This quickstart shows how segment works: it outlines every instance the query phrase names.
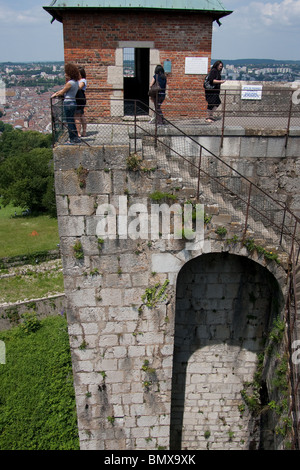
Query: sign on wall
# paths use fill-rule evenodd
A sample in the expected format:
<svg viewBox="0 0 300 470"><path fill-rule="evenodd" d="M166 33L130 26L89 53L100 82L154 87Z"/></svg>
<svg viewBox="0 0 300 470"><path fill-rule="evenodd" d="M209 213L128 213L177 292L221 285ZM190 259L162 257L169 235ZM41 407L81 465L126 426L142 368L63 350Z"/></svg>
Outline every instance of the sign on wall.
<svg viewBox="0 0 300 470"><path fill-rule="evenodd" d="M241 99L261 100L262 96L262 85L244 85L243 87L242 85L242 90Z"/></svg>
<svg viewBox="0 0 300 470"><path fill-rule="evenodd" d="M185 60L185 74L201 74L206 75L208 72L208 57L186 57Z"/></svg>

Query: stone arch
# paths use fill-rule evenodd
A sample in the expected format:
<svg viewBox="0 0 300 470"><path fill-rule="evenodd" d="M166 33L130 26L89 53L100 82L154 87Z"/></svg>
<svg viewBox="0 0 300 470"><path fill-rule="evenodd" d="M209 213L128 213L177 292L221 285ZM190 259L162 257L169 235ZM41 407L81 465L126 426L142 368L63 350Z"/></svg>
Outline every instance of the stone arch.
<svg viewBox="0 0 300 470"><path fill-rule="evenodd" d="M279 315L284 305L282 291L274 275L265 267L247 257L223 252L204 254L189 261L181 268L177 279L171 413L170 448L178 450L225 449L271 449L273 444L267 430L262 428L267 424L257 423L248 412L241 414L240 406L243 402L241 394L244 382L251 381L257 366L257 354L263 351L265 339L274 319ZM262 400L268 400L266 388Z"/></svg>

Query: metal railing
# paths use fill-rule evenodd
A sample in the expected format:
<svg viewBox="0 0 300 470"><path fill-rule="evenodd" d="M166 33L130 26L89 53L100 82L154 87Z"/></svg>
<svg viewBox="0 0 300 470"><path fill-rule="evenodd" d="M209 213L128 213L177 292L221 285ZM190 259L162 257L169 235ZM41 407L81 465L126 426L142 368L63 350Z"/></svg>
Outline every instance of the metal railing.
<svg viewBox="0 0 300 470"><path fill-rule="evenodd" d="M243 99L242 89L225 89L220 91L221 104L215 113L217 120L210 126L219 128L221 136L221 147L223 143L225 128L235 126L247 128L275 131L286 137L285 146L287 145L291 129L300 127L300 107L299 98L295 97L296 90L289 87L276 88L264 86L261 95L261 99ZM114 90L109 89L89 90L87 94L88 102L85 112L92 133L92 126L98 124L116 123L126 125L130 118L136 117L140 120L147 117L154 112L149 104L136 100L126 100L109 97ZM191 125L207 125L205 120L207 116L206 103L203 97L203 92L192 91L188 90L179 101L175 98L181 90L169 89L162 107L165 114L170 121L182 130ZM52 130L55 143L63 122L62 100L51 100ZM97 145L99 133L93 131L94 139L91 138L85 142ZM105 129L101 128L101 134L105 133Z"/></svg>
<svg viewBox="0 0 300 470"><path fill-rule="evenodd" d="M286 281L289 288L285 311L285 318L288 325L288 353L290 361L291 404L290 415L293 419L293 427L294 435L293 448L300 449L300 406L299 393L300 375L299 366L292 363L292 344L297 338L297 329L298 323L296 274L299 267L300 241L300 220L289 208L284 200L265 191L200 143L199 138L189 135L187 126L198 124L205 125L205 115L200 116L198 120L164 120L167 127L149 123L149 117L157 115L155 110L136 100L129 101L109 99L96 101L86 108L88 127L87 137L82 140L82 145L127 144L133 153L137 153L141 148L143 140L165 151L155 154L155 168L166 170L171 177L180 179L194 188L197 201L206 202L211 196L211 202L216 204L225 211L230 211L234 220L242 224L242 238L244 242L258 234L272 247L285 253L287 257L287 276ZM274 119L278 119L277 124L279 128L283 119L287 125L283 130L288 137L291 124L299 123L299 110L283 97L277 110L273 111L273 101L252 105L237 99L236 95L224 93L223 97L225 102L220 121L215 121L222 136L226 124L237 118L246 117L253 125L254 119L258 119L257 124L263 119L264 128L274 129ZM62 101L51 102L52 125L54 144L64 144L67 132L63 116ZM130 115L124 116L125 106L130 110ZM227 106L230 95L231 106ZM256 109L244 109L251 106ZM290 92L289 99L293 98Z"/></svg>

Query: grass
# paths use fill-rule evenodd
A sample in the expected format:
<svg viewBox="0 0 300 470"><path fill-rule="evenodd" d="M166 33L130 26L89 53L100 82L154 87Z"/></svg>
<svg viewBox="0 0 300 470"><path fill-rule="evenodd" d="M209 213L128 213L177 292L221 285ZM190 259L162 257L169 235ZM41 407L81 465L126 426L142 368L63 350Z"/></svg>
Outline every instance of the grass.
<svg viewBox="0 0 300 470"><path fill-rule="evenodd" d="M24 324L4 332L0 332L0 340L4 342L6 350L6 364L0 364L0 450L79 450L79 445L71 361L66 319L62 316L46 318L40 322L32 318L27 320Z"/></svg>
<svg viewBox="0 0 300 470"><path fill-rule="evenodd" d="M56 249L59 243L58 224L56 219L46 215L41 215L36 217L28 216L22 216L22 209L9 205L0 209L0 258L31 254L36 252ZM17 215L15 218L15 211Z"/></svg>
<svg viewBox="0 0 300 470"><path fill-rule="evenodd" d="M8 277L0 278L0 303L14 303L14 302L39 298L64 292L63 274L62 271L52 267L49 271L37 272L28 268L24 274L18 274L12 277Z"/></svg>

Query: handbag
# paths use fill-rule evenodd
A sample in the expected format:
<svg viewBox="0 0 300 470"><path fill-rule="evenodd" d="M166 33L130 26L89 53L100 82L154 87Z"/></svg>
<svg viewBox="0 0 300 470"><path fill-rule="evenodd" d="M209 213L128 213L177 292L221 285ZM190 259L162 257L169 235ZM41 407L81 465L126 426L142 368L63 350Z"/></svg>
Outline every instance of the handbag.
<svg viewBox="0 0 300 470"><path fill-rule="evenodd" d="M161 88L158 82L158 77L156 74L155 78L155 82L150 88L148 94L151 97L155 97L161 89Z"/></svg>
<svg viewBox="0 0 300 470"><path fill-rule="evenodd" d="M84 90L79 88L76 94L76 98L75 96L77 106L86 106L86 99Z"/></svg>
<svg viewBox="0 0 300 470"><path fill-rule="evenodd" d="M209 79L209 75L207 75L204 81L203 87L207 90L214 89L215 89L215 85L211 84L211 83Z"/></svg>

